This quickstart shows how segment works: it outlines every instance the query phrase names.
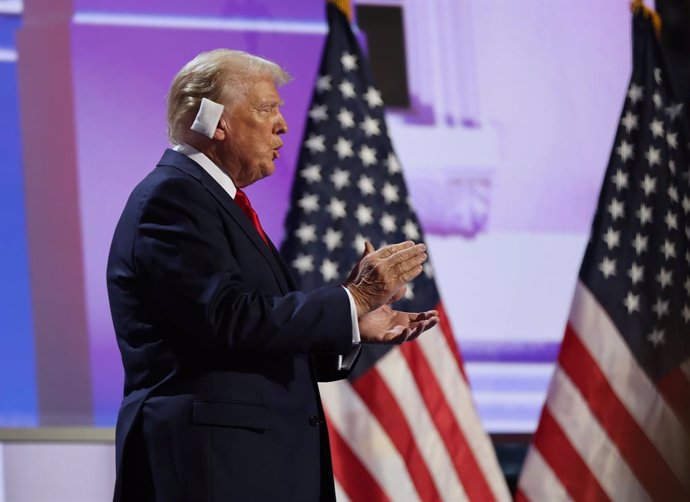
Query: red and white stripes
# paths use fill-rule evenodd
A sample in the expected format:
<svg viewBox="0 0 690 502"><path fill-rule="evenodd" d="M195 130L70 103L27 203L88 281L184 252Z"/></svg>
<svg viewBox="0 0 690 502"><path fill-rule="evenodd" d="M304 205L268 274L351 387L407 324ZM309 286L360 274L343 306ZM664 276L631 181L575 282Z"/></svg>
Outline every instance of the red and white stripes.
<svg viewBox="0 0 690 502"><path fill-rule="evenodd" d="M510 497L489 439L481 426L462 368L462 364L445 316L442 311L443 322L416 341L392 349L371 369L354 383L342 382L321 384L321 392L328 418L334 467L339 501L366 502L393 501L508 502Z"/></svg>
<svg viewBox="0 0 690 502"><path fill-rule="evenodd" d="M640 367L616 327L588 289L579 282L576 290L559 360L549 391L539 426L520 479L517 502L596 501L690 501L690 431L688 427L689 377L688 362L656 385Z"/></svg>

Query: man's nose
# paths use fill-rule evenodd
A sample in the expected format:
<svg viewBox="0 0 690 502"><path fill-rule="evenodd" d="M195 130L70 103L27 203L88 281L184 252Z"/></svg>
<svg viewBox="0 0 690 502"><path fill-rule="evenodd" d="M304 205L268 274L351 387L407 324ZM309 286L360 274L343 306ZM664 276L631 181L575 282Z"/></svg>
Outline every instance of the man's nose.
<svg viewBox="0 0 690 502"><path fill-rule="evenodd" d="M285 134L288 130L288 128L287 123L282 114L282 113L279 112L279 116L278 116L275 128L275 133L278 134Z"/></svg>

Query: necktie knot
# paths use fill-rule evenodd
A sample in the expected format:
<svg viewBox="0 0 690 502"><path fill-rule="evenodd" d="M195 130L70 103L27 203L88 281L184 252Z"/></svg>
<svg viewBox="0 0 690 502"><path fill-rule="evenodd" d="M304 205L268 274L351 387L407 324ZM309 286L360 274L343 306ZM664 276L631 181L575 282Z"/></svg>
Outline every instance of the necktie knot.
<svg viewBox="0 0 690 502"><path fill-rule="evenodd" d="M235 201L243 212L248 218L264 241L270 248L269 241L262 227L258 216L245 193L238 188L235 197Z"/></svg>

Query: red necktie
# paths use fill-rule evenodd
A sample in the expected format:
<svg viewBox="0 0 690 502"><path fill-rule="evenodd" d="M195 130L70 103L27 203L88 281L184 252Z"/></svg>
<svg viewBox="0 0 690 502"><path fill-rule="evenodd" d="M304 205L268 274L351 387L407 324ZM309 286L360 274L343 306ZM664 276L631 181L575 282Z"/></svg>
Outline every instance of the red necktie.
<svg viewBox="0 0 690 502"><path fill-rule="evenodd" d="M262 227L258 216L252 207L248 198L242 190L238 189L237 190L234 200L249 219L269 248L271 250L271 245L269 244L269 240Z"/></svg>

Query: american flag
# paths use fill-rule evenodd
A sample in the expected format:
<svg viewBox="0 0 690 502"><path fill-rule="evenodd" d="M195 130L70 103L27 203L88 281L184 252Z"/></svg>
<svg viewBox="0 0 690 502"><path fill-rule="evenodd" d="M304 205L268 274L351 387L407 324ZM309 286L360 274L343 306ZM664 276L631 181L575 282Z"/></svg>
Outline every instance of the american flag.
<svg viewBox="0 0 690 502"><path fill-rule="evenodd" d="M633 16L633 72L578 281L559 358L539 424L519 481L517 502L592 501L690 501L690 223L690 202L688 132L682 107L673 100L652 21L654 14L637 2Z"/></svg>
<svg viewBox="0 0 690 502"><path fill-rule="evenodd" d="M442 322L415 342L394 347L366 346L348 381L320 385L328 421L338 499L363 502L508 501L510 497L490 441L481 427L463 370L463 364L433 278L432 266L427 262L422 275L408 286L407 296L395 307L408 311L439 310ZM292 204L286 222L286 236L281 251L305 290L343 282L363 251L365 239L377 247L409 239L423 241L423 233L410 201L400 165L388 136L381 93L373 86L370 71L343 11L328 3L329 32L312 101L292 193Z"/></svg>

